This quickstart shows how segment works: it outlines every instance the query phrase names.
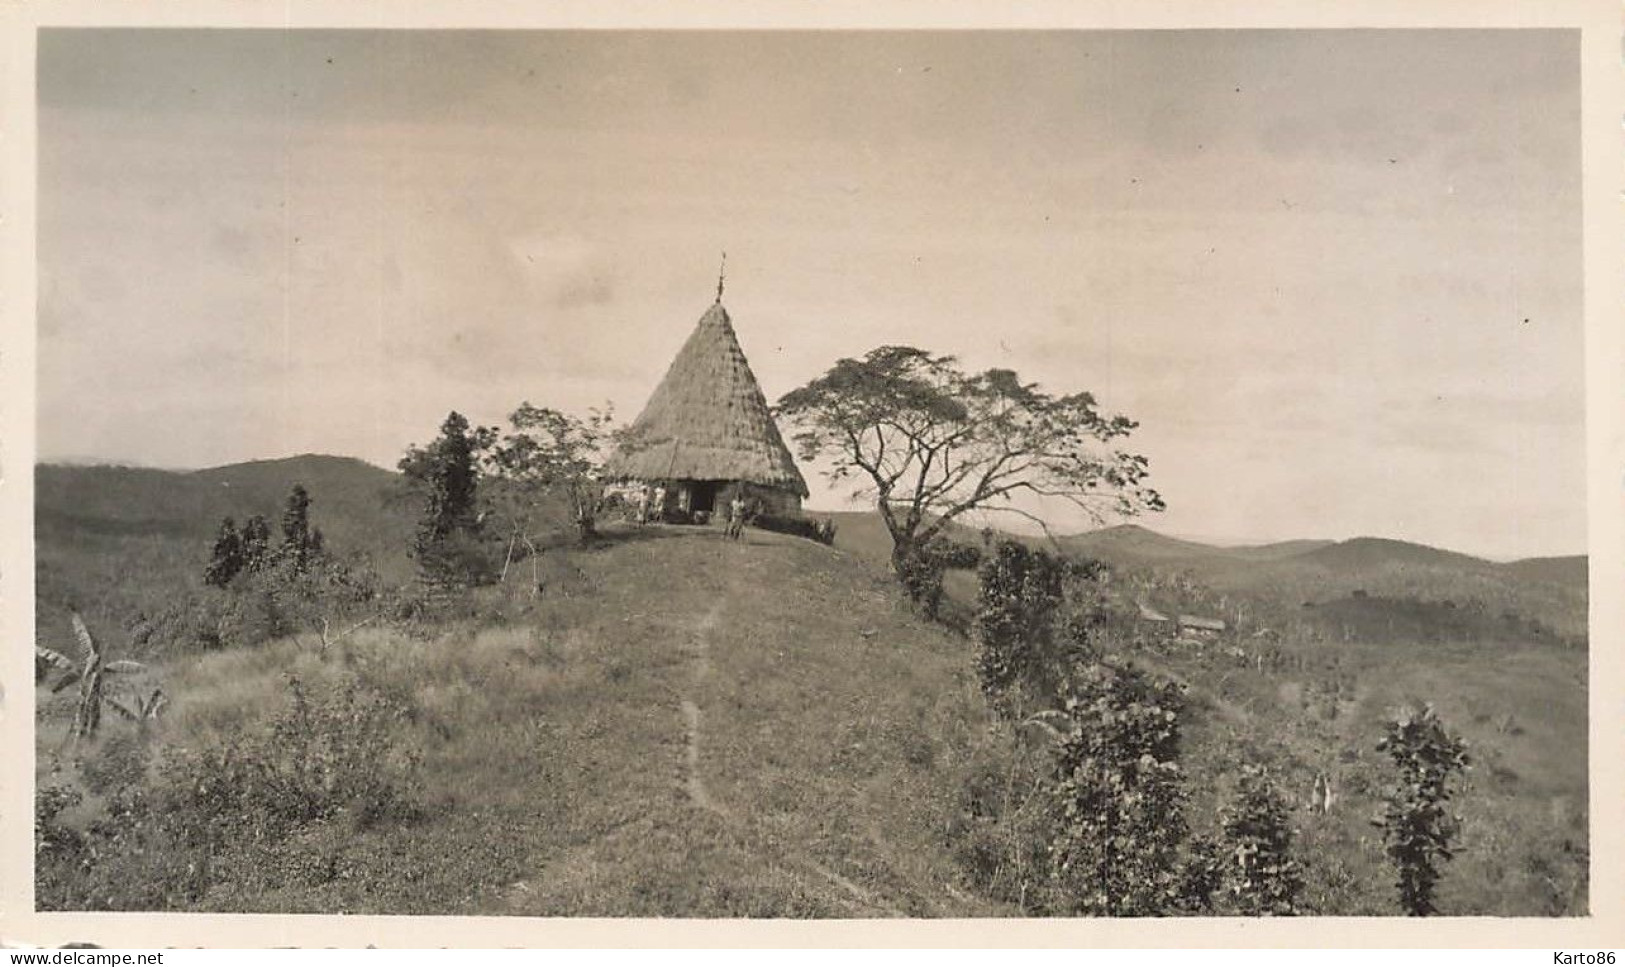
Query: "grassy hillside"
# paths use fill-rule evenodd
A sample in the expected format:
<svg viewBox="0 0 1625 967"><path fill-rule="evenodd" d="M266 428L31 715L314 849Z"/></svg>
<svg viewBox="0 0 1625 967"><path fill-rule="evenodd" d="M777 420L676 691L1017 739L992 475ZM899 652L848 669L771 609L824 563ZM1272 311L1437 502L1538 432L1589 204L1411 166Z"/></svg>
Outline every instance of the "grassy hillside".
<svg viewBox="0 0 1625 967"><path fill-rule="evenodd" d="M838 515L836 547L753 530L737 545L707 527L616 528L594 549L552 548L538 563L546 593L534 598L529 580L477 591L437 617L384 613L323 653L311 634L203 653L126 635L120 616L195 592L217 516L276 512L291 483L305 482L330 544L404 570L413 509L388 500L394 475L351 461L300 460L197 473L42 468L40 503L41 637L67 649L67 607L82 608L113 658L143 654L152 668L118 693L167 692L171 707L144 730L110 716L96 743L67 746L73 694L38 689L42 849L37 893L48 908L817 917L1018 915L1019 905L983 891L975 845L986 821L970 789L985 777L1013 775L1011 735L990 717L977 686L975 641L913 615L886 570L890 540L873 514ZM1370 824L1388 774L1374 747L1383 721L1399 703L1428 700L1468 741L1476 764L1458 807L1465 821L1461 854L1447 870L1441 904L1451 914L1579 914L1587 905L1586 652L1493 610L1418 596L1420 576L1508 592L1510 567L1373 545L1293 547L1214 549L1117 567L1108 586L1121 605L1148 598L1166 610L1224 615L1231 629L1212 641L1134 639L1132 659L1189 686L1185 747L1193 826L1211 833L1241 762L1269 763L1289 793L1313 908L1333 914L1396 913L1390 873ZM1338 803L1326 814L1306 808L1316 774L1332 778ZM953 572L948 587L962 609L977 593L974 573ZM1144 531L1118 545L1181 547ZM1408 591L1389 598L1370 578L1386 574ZM1302 608L1302 588L1316 588L1315 608Z"/></svg>
<svg viewBox="0 0 1625 967"><path fill-rule="evenodd" d="M492 620L417 638L390 631L361 631L325 661L289 641L174 663L157 670L175 701L160 738L165 747L196 748L263 727L287 703L290 674L312 689L350 679L399 703L406 724L398 737L420 761L422 817L396 826L325 833L259 850L257 872L243 874L249 855L215 857L212 868L239 872L187 895L130 897L196 909L665 916L962 916L998 912L961 891L943 832L955 810L958 790L946 781L985 723L963 641L914 619L885 579L818 544L762 532L734 545L706 529L653 530L568 559L542 601L488 594L481 604ZM42 709L42 754L60 744L68 710L59 698ZM320 859L316 873L298 867L312 853Z"/></svg>
<svg viewBox="0 0 1625 967"><path fill-rule="evenodd" d="M1224 650L1175 650L1149 661L1190 685L1195 714L1186 759L1200 790L1224 789L1239 762L1267 763L1284 780L1297 806L1292 819L1309 872L1309 892L1324 910L1357 915L1392 914L1391 874L1370 821L1380 810L1388 763L1372 748L1385 720L1402 706L1431 702L1451 729L1464 737L1473 760L1462 794L1452 804L1463 820L1461 847L1441 885L1441 908L1453 914L1520 915L1573 915L1586 909L1588 897L1587 673L1583 654L1533 643L1493 645L1482 641L1431 642L1397 636L1388 640L1315 644L1296 640L1229 660ZM1316 772L1330 776L1338 801L1329 813L1307 809Z"/></svg>

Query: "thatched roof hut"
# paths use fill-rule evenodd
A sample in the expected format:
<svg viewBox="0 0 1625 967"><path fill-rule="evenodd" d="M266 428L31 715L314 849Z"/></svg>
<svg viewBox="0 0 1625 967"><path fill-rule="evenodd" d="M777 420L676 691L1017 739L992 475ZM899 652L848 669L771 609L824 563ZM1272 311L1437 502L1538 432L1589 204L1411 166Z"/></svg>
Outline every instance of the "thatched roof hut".
<svg viewBox="0 0 1625 967"><path fill-rule="evenodd" d="M669 482L680 485L693 510L708 510L736 485L742 485L771 513L794 513L809 490L777 428L763 394L740 347L729 316L719 299L704 313L607 466L610 475L618 479Z"/></svg>

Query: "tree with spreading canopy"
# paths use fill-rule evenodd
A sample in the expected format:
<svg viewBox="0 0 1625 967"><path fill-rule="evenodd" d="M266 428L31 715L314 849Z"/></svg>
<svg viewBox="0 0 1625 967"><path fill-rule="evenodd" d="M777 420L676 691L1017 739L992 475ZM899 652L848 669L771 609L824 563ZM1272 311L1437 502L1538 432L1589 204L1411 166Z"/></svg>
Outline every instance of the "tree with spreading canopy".
<svg viewBox="0 0 1625 967"><path fill-rule="evenodd" d="M892 567L916 601L930 584L917 575L930 572L929 549L954 521L973 511L1005 512L1048 526L1029 507L1049 501L1063 501L1102 523L1107 511L1126 516L1164 509L1161 497L1147 485L1148 461L1115 445L1138 425L1127 417L1102 413L1091 393L1052 396L1007 368L967 374L955 358L905 346L882 346L859 359L840 359L828 372L782 397L775 411L796 430L794 437L802 460L828 459L831 480L860 480L859 495L872 497L893 541Z"/></svg>

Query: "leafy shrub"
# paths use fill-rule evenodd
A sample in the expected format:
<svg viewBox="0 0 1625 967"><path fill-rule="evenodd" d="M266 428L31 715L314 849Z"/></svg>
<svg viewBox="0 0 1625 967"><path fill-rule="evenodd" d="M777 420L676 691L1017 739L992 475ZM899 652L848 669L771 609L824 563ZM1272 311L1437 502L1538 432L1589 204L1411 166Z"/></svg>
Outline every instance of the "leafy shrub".
<svg viewBox="0 0 1625 967"><path fill-rule="evenodd" d="M921 611L926 618L934 620L939 613L944 589L943 585L944 569L940 561L921 548L907 547L894 548L893 559L893 569L909 598Z"/></svg>
<svg viewBox="0 0 1625 967"><path fill-rule="evenodd" d="M1106 570L1096 562L1074 562L1009 541L983 557L976 626L980 645L978 671L988 703L1010 718L1033 702L1062 703L1065 711L1040 713L1021 725L1043 728L1056 742L1050 775L1033 788L1041 792L1041 819L1027 813L1032 794L1018 798L1009 790L994 799L1002 805L1000 822L972 824L974 848L962 854L974 877L1008 899L1013 892L1027 912L1116 916L1148 916L1211 911L1224 874L1217 845L1191 836L1183 814L1187 796L1179 760L1180 720L1185 708L1184 687L1130 667L1112 668L1100 660L1122 628L1120 611L1105 588ZM1036 884L1010 870L1024 870L1035 846L1046 857Z"/></svg>
<svg viewBox="0 0 1625 967"><path fill-rule="evenodd" d="M1411 916L1427 916L1437 912L1433 897L1441 872L1439 866L1454 856L1453 842L1460 831L1460 818L1447 812L1451 781L1470 764L1464 741L1449 733L1430 705L1401 714L1389 722L1377 748L1390 757L1398 773L1387 794L1385 811L1372 822L1384 833L1386 853L1398 871L1397 885L1401 907Z"/></svg>
<svg viewBox="0 0 1625 967"><path fill-rule="evenodd" d="M414 554L419 566L421 578L424 582L450 588L463 589L488 585L495 582L500 571L500 556L494 543L482 534L455 531L430 541L426 541L414 548Z"/></svg>
<svg viewBox="0 0 1625 967"><path fill-rule="evenodd" d="M223 519L204 578L204 584L221 592L205 591L185 608L184 640L207 649L254 644L277 637L321 627L326 621L343 618L376 596L377 581L370 568L341 562L327 551L321 530L310 524L311 497L302 485L292 487L280 522L281 544L271 547L268 523L258 515L239 533L230 517Z"/></svg>
<svg viewBox="0 0 1625 967"><path fill-rule="evenodd" d="M1050 848L1051 876L1070 913L1103 916L1157 916L1201 906L1205 898L1188 873L1202 868L1189 863L1184 851L1189 830L1184 815L1186 796L1179 762L1180 720L1184 707L1183 687L1130 668L1115 671L1096 664L1077 676L1065 708L1072 725L1057 749L1056 778L1050 790L1058 826Z"/></svg>
<svg viewBox="0 0 1625 967"><path fill-rule="evenodd" d="M273 557L265 566L240 572L223 591L206 589L182 605L185 613L176 621L169 621L182 640L205 650L249 646L293 634L322 631L324 624L342 622L370 609L378 598L377 579L369 570L324 557L308 558L302 565L295 555Z"/></svg>
<svg viewBox="0 0 1625 967"><path fill-rule="evenodd" d="M1023 704L1022 697L1041 705L1054 705L1064 700L1067 679L1073 670L1092 664L1108 653L1125 631L1125 619L1105 588L1106 569L1097 562L1070 560L1012 542L1004 542L982 560L976 626L979 643L978 668L984 693L995 707L1011 712Z"/></svg>
<svg viewBox="0 0 1625 967"><path fill-rule="evenodd" d="M61 814L79 805L83 800L83 794L65 784L41 782L35 797L35 845L36 863L44 873L67 866L70 870L79 863L84 848L84 837L75 829L60 821Z"/></svg>
<svg viewBox="0 0 1625 967"><path fill-rule="evenodd" d="M1014 705L1010 691L1043 675L1051 663L1056 613L1064 594L1065 561L1048 554L1009 541L1001 543L979 569L980 587L976 626L980 649L977 664L983 691L993 706L1009 711Z"/></svg>
<svg viewBox="0 0 1625 967"><path fill-rule="evenodd" d="M1187 842L1178 878L1178 892L1173 901L1175 912L1202 915L1213 915L1216 911L1215 898L1223 888L1226 874L1221 845L1208 836L1192 834Z"/></svg>
<svg viewBox="0 0 1625 967"><path fill-rule="evenodd" d="M1064 598L1058 610L1057 640L1065 647L1063 653L1070 664L1086 664L1101 660L1111 661L1121 657L1117 653L1136 633L1136 617L1110 591L1110 573L1102 561L1070 559L1067 564Z"/></svg>
<svg viewBox="0 0 1625 967"><path fill-rule="evenodd" d="M761 529L800 537L812 540L828 545L833 543L835 531L833 522L825 522L803 517L785 517L761 514L749 520L752 525Z"/></svg>
<svg viewBox="0 0 1625 967"><path fill-rule="evenodd" d="M151 758L151 746L146 736L136 731L127 731L109 737L102 742L94 755L80 761L80 775L87 791L94 795L115 796L122 790L144 781Z"/></svg>
<svg viewBox="0 0 1625 967"><path fill-rule="evenodd" d="M1265 768L1244 765L1239 779L1235 800L1223 812L1221 824L1228 853L1226 857L1229 891L1235 902L1237 912L1249 916L1298 914L1304 884L1301 866L1291 855L1292 832L1288 822L1287 805Z"/></svg>
<svg viewBox="0 0 1625 967"><path fill-rule="evenodd" d="M944 569L968 569L977 568L981 563L983 555L980 547L958 542L939 536L929 544L929 553L938 560Z"/></svg>
<svg viewBox="0 0 1625 967"><path fill-rule="evenodd" d="M359 829L385 818L411 818L415 811L417 757L415 751L401 746L399 737L408 724L408 709L353 682L314 697L298 679L290 679L288 705L266 730L204 750L179 767L185 781L175 784L184 800L200 806L203 815L248 817L257 827L282 830L347 815Z"/></svg>
<svg viewBox="0 0 1625 967"><path fill-rule="evenodd" d="M37 799L37 893L42 909L167 909L196 906L222 889L251 896L291 885L319 883L336 874L338 857L355 834L387 820L410 821L421 814L417 751L405 740L409 709L353 682L316 691L293 679L286 708L262 727L172 752L150 780L137 765L145 760L119 751L111 761L85 763L85 778L99 790L105 804L97 817L77 833L58 822L56 816L77 801L74 792L46 786Z"/></svg>

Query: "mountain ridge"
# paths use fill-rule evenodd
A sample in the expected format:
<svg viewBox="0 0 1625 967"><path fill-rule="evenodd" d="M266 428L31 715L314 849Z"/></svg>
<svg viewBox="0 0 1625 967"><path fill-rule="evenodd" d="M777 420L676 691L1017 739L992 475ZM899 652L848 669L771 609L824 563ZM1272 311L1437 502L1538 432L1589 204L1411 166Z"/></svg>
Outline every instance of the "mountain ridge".
<svg viewBox="0 0 1625 967"><path fill-rule="evenodd" d="M1588 559L1586 554L1526 557L1500 562L1477 555L1415 541L1363 535L1343 540L1297 539L1255 544L1220 545L1166 535L1138 523L1128 523L1069 535L1060 539L1061 546L1071 552L1092 553L1117 563L1165 564L1186 561L1193 563L1231 559L1239 561L1295 561L1323 566L1335 570L1353 570L1382 565L1453 566L1493 573L1513 573L1523 578L1561 583L1584 583Z"/></svg>

